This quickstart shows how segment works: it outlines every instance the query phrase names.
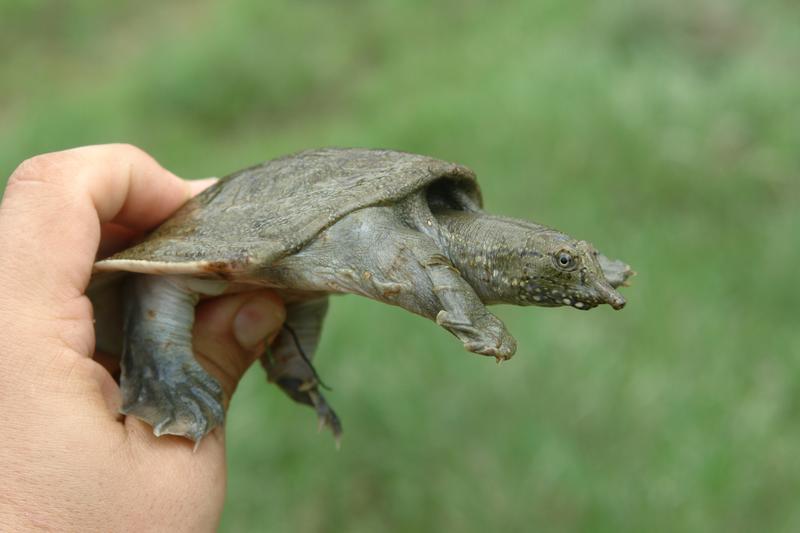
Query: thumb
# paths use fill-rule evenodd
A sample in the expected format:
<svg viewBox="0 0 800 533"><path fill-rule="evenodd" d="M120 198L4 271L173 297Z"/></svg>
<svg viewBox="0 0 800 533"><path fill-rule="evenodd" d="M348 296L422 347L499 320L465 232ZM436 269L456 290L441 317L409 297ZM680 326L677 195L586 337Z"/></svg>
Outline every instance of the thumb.
<svg viewBox="0 0 800 533"><path fill-rule="evenodd" d="M224 392L226 405L229 401L240 379L252 363L263 353L266 343L274 338L280 330L285 318L285 309L281 300L273 291L261 290L223 296L203 301L197 307L193 334L195 355L199 363L212 375L219 380Z"/></svg>

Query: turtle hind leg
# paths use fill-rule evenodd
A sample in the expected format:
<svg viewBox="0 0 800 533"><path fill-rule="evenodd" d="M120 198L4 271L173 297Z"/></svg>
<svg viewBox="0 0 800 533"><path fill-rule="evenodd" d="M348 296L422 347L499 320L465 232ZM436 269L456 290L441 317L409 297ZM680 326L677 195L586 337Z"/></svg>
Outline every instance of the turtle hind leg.
<svg viewBox="0 0 800 533"><path fill-rule="evenodd" d="M328 298L324 297L288 305L285 325L271 346L261 358L262 365L266 370L269 381L278 385L284 393L297 403L313 407L317 414L321 427L328 427L332 432L338 441L342 431L342 425L334 410L330 407L319 388L327 388L321 380L311 362L318 343L322 324L328 305Z"/></svg>
<svg viewBox="0 0 800 533"><path fill-rule="evenodd" d="M120 383L123 399L122 413L138 418L150 424L157 436L168 434L186 437L197 443L216 426L221 426L224 420L223 393L220 385L195 359L192 348L192 329L197 295L182 286L178 278L143 275L132 275L127 282L128 295L124 319L125 338L121 363L121 376Z"/></svg>

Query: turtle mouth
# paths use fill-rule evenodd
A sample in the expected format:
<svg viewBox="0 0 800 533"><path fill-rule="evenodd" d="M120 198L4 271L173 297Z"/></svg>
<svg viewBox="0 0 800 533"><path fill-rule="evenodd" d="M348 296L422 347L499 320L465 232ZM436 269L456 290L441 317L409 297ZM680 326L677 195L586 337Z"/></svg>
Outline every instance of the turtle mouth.
<svg viewBox="0 0 800 533"><path fill-rule="evenodd" d="M603 304L607 304L616 310L622 309L626 303L625 298L609 285L605 287L603 283L599 283L594 287L586 291L580 291L565 295L564 297L557 301L557 304L572 307L579 310L588 310L593 309Z"/></svg>
<svg viewBox="0 0 800 533"><path fill-rule="evenodd" d="M556 295L548 302L549 306L567 306L584 311L592 309L605 302L597 297L596 295L582 293L572 293L570 294Z"/></svg>
<svg viewBox="0 0 800 533"><path fill-rule="evenodd" d="M591 285L563 289L554 288L534 287L532 291L533 295L530 301L526 299L526 303L546 307L554 307L567 306L584 311L593 309L603 304L608 304L616 310L622 309L625 305L626 301L619 293L608 284L600 282Z"/></svg>
<svg viewBox="0 0 800 533"><path fill-rule="evenodd" d="M570 305L576 309L586 311L595 308L600 304L598 302L582 300L576 300Z"/></svg>

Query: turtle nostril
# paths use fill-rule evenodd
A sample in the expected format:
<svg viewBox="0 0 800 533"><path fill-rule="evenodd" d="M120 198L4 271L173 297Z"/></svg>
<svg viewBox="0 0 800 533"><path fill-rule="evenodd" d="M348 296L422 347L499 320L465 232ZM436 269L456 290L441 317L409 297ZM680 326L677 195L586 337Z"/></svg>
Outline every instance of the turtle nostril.
<svg viewBox="0 0 800 533"><path fill-rule="evenodd" d="M607 303L616 310L622 309L625 305L626 301L622 295L614 289L611 285L606 282L600 282L595 287L599 303Z"/></svg>

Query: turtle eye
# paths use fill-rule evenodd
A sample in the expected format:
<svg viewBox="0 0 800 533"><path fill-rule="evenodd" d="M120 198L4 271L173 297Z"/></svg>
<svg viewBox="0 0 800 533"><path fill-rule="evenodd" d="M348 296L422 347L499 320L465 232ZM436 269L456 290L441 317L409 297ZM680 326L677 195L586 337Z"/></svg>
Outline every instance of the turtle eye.
<svg viewBox="0 0 800 533"><path fill-rule="evenodd" d="M574 269L576 265L576 261L573 255L569 252L565 250L562 250L555 255L556 266L561 269L567 271Z"/></svg>

